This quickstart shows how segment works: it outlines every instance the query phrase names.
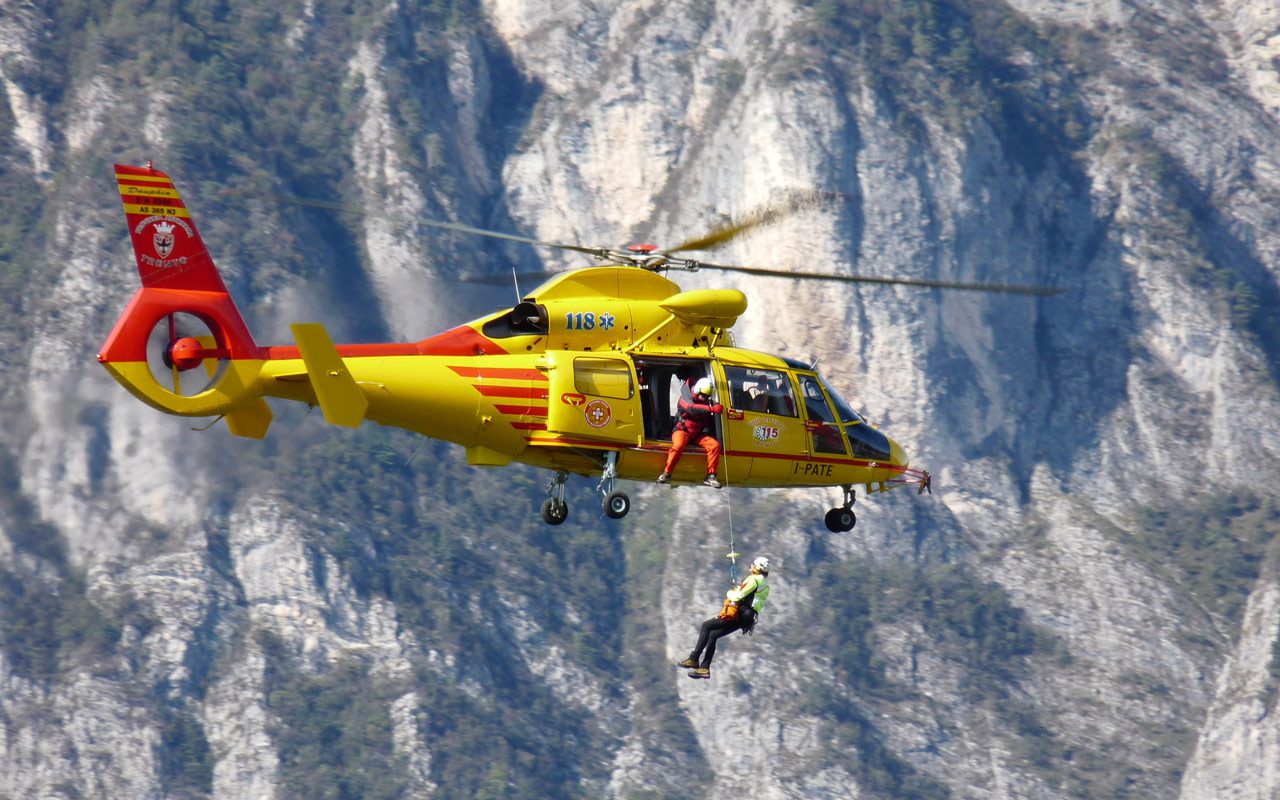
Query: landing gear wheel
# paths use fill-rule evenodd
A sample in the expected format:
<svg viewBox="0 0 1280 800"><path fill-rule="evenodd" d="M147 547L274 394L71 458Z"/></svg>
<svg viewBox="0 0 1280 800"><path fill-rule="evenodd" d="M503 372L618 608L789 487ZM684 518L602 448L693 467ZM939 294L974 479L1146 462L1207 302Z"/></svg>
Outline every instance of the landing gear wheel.
<svg viewBox="0 0 1280 800"><path fill-rule="evenodd" d="M541 515L544 521L550 525L558 525L564 522L567 517L568 511L568 506L566 502L557 500L553 498L549 498L544 501L541 510Z"/></svg>
<svg viewBox="0 0 1280 800"><path fill-rule="evenodd" d="M619 519L625 516L629 512L631 504L628 496L625 492L619 491L614 491L607 495L603 501L603 510L606 516L615 519Z"/></svg>
<svg viewBox="0 0 1280 800"><path fill-rule="evenodd" d="M557 470L546 488L547 497L541 508L541 516L548 525L558 525L564 522L568 514L568 505L564 499L565 493L565 484L569 474L563 470Z"/></svg>
<svg viewBox="0 0 1280 800"><path fill-rule="evenodd" d="M830 509L825 516L824 521L828 530L832 532L846 532L853 529L856 524L856 516L852 510L848 508L839 507Z"/></svg>

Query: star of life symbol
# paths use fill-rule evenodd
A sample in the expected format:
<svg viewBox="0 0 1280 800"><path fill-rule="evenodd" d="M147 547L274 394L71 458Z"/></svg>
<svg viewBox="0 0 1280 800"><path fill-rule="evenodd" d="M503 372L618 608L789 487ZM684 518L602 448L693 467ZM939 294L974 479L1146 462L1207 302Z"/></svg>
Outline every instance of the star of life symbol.
<svg viewBox="0 0 1280 800"><path fill-rule="evenodd" d="M174 233L174 225L161 220L155 223L153 235L153 245L158 256L162 259L167 258L173 249L175 240Z"/></svg>
<svg viewBox="0 0 1280 800"><path fill-rule="evenodd" d="M600 315L599 320L600 327L605 330L610 330L614 327L616 320L612 314L605 312Z"/></svg>

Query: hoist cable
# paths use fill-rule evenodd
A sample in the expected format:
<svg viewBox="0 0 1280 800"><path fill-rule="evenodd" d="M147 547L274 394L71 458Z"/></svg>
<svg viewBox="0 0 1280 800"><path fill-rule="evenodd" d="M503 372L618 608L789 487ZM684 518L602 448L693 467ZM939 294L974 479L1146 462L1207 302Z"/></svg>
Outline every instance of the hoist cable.
<svg viewBox="0 0 1280 800"><path fill-rule="evenodd" d="M736 561L739 555L735 548L735 539L731 496L726 492L726 502L728 510L729 530L730 547L726 556L731 562L729 571L731 580L731 586L738 586L738 573ZM725 489L730 489L728 448L723 447L725 479L724 484Z"/></svg>

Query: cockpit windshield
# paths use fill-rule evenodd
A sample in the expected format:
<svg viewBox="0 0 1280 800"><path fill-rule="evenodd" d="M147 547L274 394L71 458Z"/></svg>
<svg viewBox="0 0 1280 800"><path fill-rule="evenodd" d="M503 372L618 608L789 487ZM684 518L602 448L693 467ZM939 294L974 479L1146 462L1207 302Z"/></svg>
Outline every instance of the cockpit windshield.
<svg viewBox="0 0 1280 800"><path fill-rule="evenodd" d="M877 461L885 461L891 459L892 451L888 438L863 418L824 380L820 379L842 422L854 456L860 458Z"/></svg>
<svg viewBox="0 0 1280 800"><path fill-rule="evenodd" d="M836 409L836 413L840 416L840 421L845 423L860 422L865 422L864 418L852 409L851 405L840 396L830 385L824 378L818 377Z"/></svg>

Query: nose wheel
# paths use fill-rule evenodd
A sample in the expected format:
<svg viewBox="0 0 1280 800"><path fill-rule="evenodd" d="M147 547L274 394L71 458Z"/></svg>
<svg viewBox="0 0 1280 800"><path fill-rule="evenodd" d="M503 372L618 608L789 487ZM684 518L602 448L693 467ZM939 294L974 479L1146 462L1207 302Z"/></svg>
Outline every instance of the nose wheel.
<svg viewBox="0 0 1280 800"><path fill-rule="evenodd" d="M565 501L549 498L544 501L541 510L541 515L544 521L550 525L558 525L564 522L567 517L568 511L568 507Z"/></svg>
<svg viewBox="0 0 1280 800"><path fill-rule="evenodd" d="M564 522L568 514L568 505L564 498L567 472L563 471L557 471L546 488L547 497L541 507L541 517L548 525L558 525Z"/></svg>
<svg viewBox="0 0 1280 800"><path fill-rule="evenodd" d="M832 532L848 532L855 527L857 520L852 508L856 500L856 495L851 485L844 485L842 488L844 492L844 502L842 506L830 509L824 517L824 522L828 530Z"/></svg>

